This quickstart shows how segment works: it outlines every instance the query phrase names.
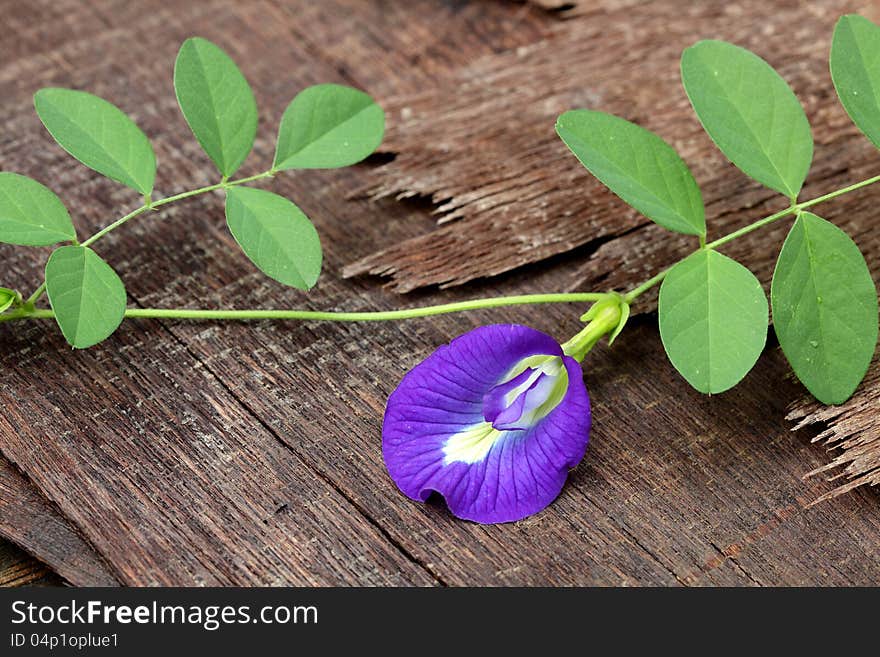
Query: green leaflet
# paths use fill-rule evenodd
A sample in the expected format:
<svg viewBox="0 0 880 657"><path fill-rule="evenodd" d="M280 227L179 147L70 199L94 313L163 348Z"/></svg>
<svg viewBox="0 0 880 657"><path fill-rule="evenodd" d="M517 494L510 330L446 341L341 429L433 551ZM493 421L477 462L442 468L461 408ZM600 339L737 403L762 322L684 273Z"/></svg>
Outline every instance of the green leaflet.
<svg viewBox="0 0 880 657"><path fill-rule="evenodd" d="M819 401L826 404L839 404L850 397L864 376L873 356L878 336L878 305L876 289L861 252L847 234L831 223L811 213L802 213L795 222L783 245L774 273L771 291L774 327L781 346L796 375Z"/></svg>
<svg viewBox="0 0 880 657"><path fill-rule="evenodd" d="M80 162L102 174L148 196L152 192L156 170L155 156L148 139L133 121L114 105L96 96L85 92L58 88L45 88L37 92L34 97L35 108L44 125L59 145Z"/></svg>
<svg viewBox="0 0 880 657"><path fill-rule="evenodd" d="M53 251L46 265L46 277L47 293L57 321L65 338L73 347L82 349L95 345L110 336L122 321L126 306L126 292L122 282L112 268L88 247L64 246Z"/></svg>
<svg viewBox="0 0 880 657"><path fill-rule="evenodd" d="M702 249L675 265L664 279L659 295L659 323L662 342L671 362L693 387L702 393L720 393L734 386L752 369L765 345L768 325L768 305L760 283L750 271L735 261L715 251Z"/></svg>
<svg viewBox="0 0 880 657"><path fill-rule="evenodd" d="M768 63L750 51L725 42L708 40L699 42L684 51L681 61L682 82L703 127L719 148L740 170L764 185L794 199L798 195L808 172L813 157L813 143L810 127L800 103L788 85Z"/></svg>
<svg viewBox="0 0 880 657"><path fill-rule="evenodd" d="M296 96L284 112L279 129L274 166L274 170L335 168L352 165L366 158L376 150L383 138L385 117L382 108L366 93L349 87L332 84L322 84L306 88Z"/></svg>
<svg viewBox="0 0 880 657"><path fill-rule="evenodd" d="M320 241L316 230L304 213L288 199L267 191L244 187L233 187L227 190L226 213L227 223L232 234L245 253L258 268L272 278L284 284L303 290L309 290L316 282L321 271L322 255Z"/></svg>
<svg viewBox="0 0 880 657"><path fill-rule="evenodd" d="M49 189L35 180L14 173L2 172L0 176L0 242L19 245L36 246L46 246L76 239L76 233L67 209L58 197Z"/></svg>
<svg viewBox="0 0 880 657"><path fill-rule="evenodd" d="M588 110L573 110L560 115L556 125L557 133L584 166L614 193L647 217L667 229L681 233L705 236L706 230L704 207L699 189L689 169L672 147L654 133L621 118L601 112Z"/></svg>
<svg viewBox="0 0 880 657"><path fill-rule="evenodd" d="M857 15L848 15L840 18L835 28L830 55L830 66L833 83L842 104L854 123L876 145L880 149L880 28L869 20Z"/></svg>
<svg viewBox="0 0 880 657"><path fill-rule="evenodd" d="M174 74L174 86L180 108L188 124L202 147L223 175L229 177L239 168L250 152L254 142L258 121L257 106L250 86L232 59L219 47L202 38L189 38L182 44L175 63Z"/></svg>

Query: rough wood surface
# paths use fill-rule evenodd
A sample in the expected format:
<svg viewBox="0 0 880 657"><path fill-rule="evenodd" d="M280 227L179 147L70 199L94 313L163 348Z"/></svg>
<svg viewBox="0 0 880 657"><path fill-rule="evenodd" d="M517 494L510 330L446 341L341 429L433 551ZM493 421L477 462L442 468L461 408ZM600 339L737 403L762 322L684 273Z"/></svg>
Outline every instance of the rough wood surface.
<svg viewBox="0 0 880 657"><path fill-rule="evenodd" d="M345 510L325 513L328 517L333 518L333 522L325 521L330 529L335 531L336 536L332 540L321 543L316 537L312 537L308 527L304 528L308 536L301 538L296 533L291 531L292 536L286 543L302 543L308 552L309 547L317 551L325 549L339 554L337 558L345 562L335 567L330 567L335 563L332 559L325 568L330 574L320 572L312 573L300 573L293 575L285 568L279 568L277 573L272 572L273 568L269 565L271 559L264 559L266 563L260 564L259 579L248 580L249 573L235 573L224 579L225 575L215 574L216 578L204 577L199 573L188 572L186 576L179 575L179 571L172 569L161 574L162 577L153 578L152 574L149 570L149 562L138 562L137 566L129 568L126 562L130 559L142 558L148 560L153 557L171 559L172 557L153 547L155 554L136 554L126 557L113 552L113 547L108 548L104 546L105 551L109 549L111 557L115 557L114 564L119 565L122 558L122 568L126 570L121 573L121 578L127 583L151 583L168 582L168 577L178 577L177 581L193 581L205 583L231 581L266 583L288 581L305 583L310 582L345 582L348 575L349 581L357 581L361 583L400 582L407 582L425 583L432 581L423 574L412 577L408 580L406 574L407 568L406 564L395 565L383 568L388 573L377 573L372 580L370 575L358 571L359 562L367 561L370 567L387 566L379 560L370 560L366 557L371 553L368 546L355 555L350 555L350 550L357 548L356 535L352 537L352 529L346 525L346 513L358 516L356 524L369 524L357 515L357 511L350 505ZM304 476L296 470L296 466L287 466L288 472L284 472L287 477L301 483L305 487L317 489L313 491L309 490L310 495L303 495L293 486L285 486L280 493L276 490L280 486L274 485L270 476L268 481L258 480L250 485L259 487L259 493L253 491L239 492L240 501L248 505L265 506L266 502L262 498L277 494L279 498L278 504L273 501L267 504L271 507L271 513L267 513L265 518L251 518L249 522L256 529L258 534L268 532L261 525L270 524L274 532L279 525L282 531L287 524L297 524L302 522L299 517L300 504L311 505L313 502L308 497L317 497L323 504L313 503L319 508L327 511L334 501L333 496L324 489L332 488L329 484L320 482L316 483L312 482L308 476ZM97 41L94 48L88 51L88 56L92 58L92 68L97 62L103 65L106 61L104 55L107 50L113 48L114 42L119 49L117 41L121 36L119 31L121 26L135 22L160 25L164 22L174 22L169 20L178 13L174 7L167 6L157 15L153 15L155 7L143 6L133 14L129 9L136 9L118 4L108 3L104 5L92 5L88 11L75 11L78 7L67 7L69 11L69 19L81 22L82 26L97 22L108 23L108 28ZM37 43L38 38L44 36L42 32L36 33L35 27L43 22L49 24L58 17L55 13L55 7L45 6L35 6L28 11L34 12L29 14L25 10L22 16L14 16L10 19L14 22L18 21L22 28L28 26L32 29L21 29L19 33L22 39L28 42L28 46L23 46L19 48L12 48L12 52L20 52L27 55L17 61L12 57L6 69L6 82L10 85L18 85L22 79L27 77L34 67L41 67L51 75L58 75L59 71L54 63L48 61L42 56L46 43ZM226 9L233 3L215 3L213 7L192 7L188 16L191 26L187 28L182 28L180 33L167 39L165 51L165 62L156 61L156 70L144 71L145 82L142 89L146 93L152 94L167 106L173 108L173 97L167 88L157 87L152 78L165 79L168 87L168 75L161 75L167 72L168 65L173 59L174 51L181 40L188 35L187 29L197 33L198 29L192 26L196 24L213 24L205 17L213 19L213 23L222 23L225 19L227 27L240 18ZM275 115L276 122L284 105L297 90L309 82L314 81L323 77L311 78L310 70L315 64L315 54L308 52L312 47L306 43L301 50L295 50L293 60L299 63L300 69L298 75L292 78L292 82L288 82L287 86L277 89L274 99ZM84 492L76 487L82 484L82 480L79 478L82 473L78 470L79 464L72 466L68 465L70 472L66 474L76 479L72 484L72 492L53 491L62 499L77 505L74 511L67 510L74 516L93 513L100 515L97 510L87 505L79 505L77 491L90 500L90 504L96 503L100 506L105 500L100 498L116 494L113 490L108 491L100 490L95 493L97 500L93 500L94 495L90 492ZM82 184L78 191L87 199L92 200L92 211L101 212L104 208L99 207L95 208L93 200L89 198L93 191L90 185L102 186L102 181L98 181L90 173L80 170L63 155L59 157L59 153L52 154L58 163L59 171L63 171L59 178L63 180L67 180L76 185L78 181L72 180L70 176L65 173L72 168L80 177ZM33 444L33 458L52 460L53 455L45 452L42 448L40 440L24 431L14 435L12 425L20 419L24 420L32 409L27 408L26 404L17 404L16 413L8 420L10 424L6 427L6 433L18 440L22 440L21 447L27 447L29 442ZM487 28L492 24L490 19L494 16L503 18L517 28L521 28L528 25L528 17L519 12L516 16L512 17L504 12L498 11L494 13L472 8L467 8L460 14L466 25L468 20L480 24L480 17L487 19L482 27ZM243 17L245 21L255 20L268 26L274 18L282 18L292 9L286 5L264 4L260 6L254 6L251 12L246 12ZM73 58L80 52L81 44L75 41L71 42L67 41L70 32L60 31L55 36L55 50L50 58L54 61L65 58L68 53L74 53ZM233 436L230 441L228 437L229 428L223 429L218 424L213 433L222 434L228 434L223 437L233 444L233 453L238 452L235 448L235 439L246 440L251 443L249 449L265 452L271 457L278 457L273 453L279 451L276 445L273 450L264 445L252 436ZM182 166L168 176L172 178L182 172L187 174L187 157L197 151L189 143L192 139L185 133L185 128L180 125L178 120L178 141L190 147L191 152L177 154L178 159L182 161ZM29 260L27 265L21 266L15 262L9 262L12 276L21 275L22 287L24 287L24 281L33 280L37 272L34 266L39 263L39 255L31 264ZM409 53L412 57L417 57L421 49L431 49L432 40L426 39L423 34L422 39L417 42L400 43L395 52L399 54L400 52ZM113 63L109 63L97 74L110 81L116 80L117 90L126 88L131 81L120 76ZM24 121L30 123L31 127L35 127L34 118L28 107L27 97L34 89L27 89L22 91L18 105L18 113ZM16 168L20 171L22 164L26 164L28 155L27 151L29 147L21 144L24 148L20 156L14 156L8 149L4 153L5 157L4 168ZM22 393L23 387L17 386L12 377L12 372L11 368L4 372L3 384L10 387L6 388L11 397L17 398ZM88 409L59 408L54 406L53 413L62 415L68 412L73 416L89 417L95 412ZM285 470L279 466L271 467L271 460L268 465L264 462L255 463L249 461L249 467L255 469L260 476L265 478L264 471L272 472L278 469ZM287 35L287 31L293 23L289 20L280 22L275 30L271 31L275 39L282 39ZM283 553L279 558L280 561L292 561L294 567L303 563L314 564L322 560L318 557L293 559ZM165 530L165 535L162 540L164 550L172 550L176 549L174 531ZM181 385L172 378L168 383L172 391L178 388L186 389L191 388L198 390L206 387L200 383L190 382L186 385ZM89 88L100 93L105 93L91 85L89 80L82 80L76 81L69 80L57 83ZM55 429L61 431L61 424L49 417L53 414L44 410L35 414L42 417L43 421L48 423ZM150 51L149 47L144 46L137 57L132 57L128 60L135 63L130 67L136 70L138 58L144 61L150 61L150 57L144 55ZM104 537L113 540L119 540L117 535L126 530L120 527L115 527L111 530L103 528L105 532ZM104 199L108 210L117 208L125 195L123 191L122 195L109 199ZM42 149L36 145L43 141L42 148L45 148L45 136L39 128L31 132L36 139L34 151ZM236 404L230 404L223 397L221 392L220 396L213 395L212 403L222 408L226 405L232 406L235 410ZM250 536L252 543L256 542L256 546L248 545L247 548L256 549L262 552L272 552L272 546L264 546L261 541L254 541L254 537ZM29 531L32 527L19 527L9 532L15 540L22 540L22 534ZM15 135L16 122L14 118L8 122L4 135L6 139ZM199 477L210 476L211 464L199 463L200 467L207 471L193 478L192 485L197 485ZM323 79L338 77L338 74L332 71L327 63L321 65L325 73ZM188 513L195 510L186 508L194 503L188 498L184 498L177 506ZM477 35L473 40L482 42L487 50L492 46L492 36L481 39ZM397 548L379 539L380 550L387 549L396 554ZM219 478L227 488L231 488L235 482L227 476ZM460 13L451 7L437 7L450 16ZM45 491L47 487L51 491L52 482L43 482L37 477L33 477ZM141 463L146 467L152 467L156 465L151 458L141 458ZM71 378L70 374L64 375L50 365L49 369L54 370L59 377L56 381L60 381L66 378ZM45 402L45 394L41 400L39 395L33 393L28 401L39 402ZM351 543L352 538L355 538L355 543L348 548L334 547L337 543L343 542L347 544ZM223 413L223 419L236 418L236 411L228 411ZM188 410L188 404L178 404L174 412L184 412ZM235 510L224 509L219 512L228 517L232 516L234 521ZM221 453L211 456L216 460L225 461L231 458ZM190 567L185 558L175 559L181 562L177 567L178 569ZM296 502L287 503L282 500L287 494L298 498ZM433 43L444 44L443 34L439 34L433 39ZM105 519L89 517L85 524L89 525L89 521L100 522L109 522ZM167 493L156 500L160 505L167 504ZM26 371L28 366L27 360L23 362L19 359L17 365L24 369L20 371ZM233 549L228 553L220 556L231 561L235 553ZM267 66L264 70L269 76L274 75L274 67ZM120 431L120 426L107 426L106 430L112 432ZM270 51L264 51L264 55L267 62L273 61ZM124 481L118 483L123 486L136 486L136 482ZM96 381L85 376L84 384L95 385ZM132 523L136 526L138 523L128 515L125 520L125 524ZM185 371L199 369L191 363L187 366L183 366ZM32 353L26 338L21 344L23 349L25 344L29 346L23 351ZM341 3L336 11L351 11L345 7L345 3ZM161 367L161 363L153 361L152 372ZM273 520L271 515L278 511L282 520ZM536 38L538 33L527 31L526 36L530 38ZM209 426L204 422L199 424L201 430L209 430ZM13 451L5 445L4 452L14 457ZM210 488L203 492L202 496L210 497L212 492ZM145 422L157 426L156 418L151 418ZM211 442L210 447L211 451L216 453L218 446ZM85 396L84 403L88 404L89 397L94 401L94 394ZM103 221L103 216L94 217L94 221L99 223ZM131 432L131 426L121 428L123 432ZM369 8L374 15L378 9L375 5ZM174 361L178 366L187 360L178 359ZM95 368L103 372L108 372L103 365ZM185 425L178 432L188 435ZM111 25L106 17L111 15L115 18ZM88 210L90 206L88 200L81 205ZM139 116L137 111L133 111L136 118L143 120L144 116ZM221 548L225 542L218 539L216 544ZM143 393L139 395L130 395L131 398L145 397ZM86 77L91 81L93 73L85 73ZM207 172L203 161L197 164ZM18 166L10 166L10 160L14 160ZM162 485L162 481L154 480L154 485ZM149 549L149 545L142 545L140 550ZM100 432L94 439L100 442L101 437ZM215 504L223 504L223 499L217 499ZM229 46L230 39L227 35L225 45ZM117 543L119 549L124 549L125 545ZM322 501L326 496L331 498L329 502ZM149 525L153 520L148 519L143 522ZM313 529L311 533L321 534L317 529ZM439 60L434 68L441 69ZM161 133L162 129L155 129L153 133ZM39 86L51 83L44 80ZM25 254L20 253L16 255L27 258ZM177 542L185 546L186 540ZM208 518L204 523L209 524L212 520ZM367 20L362 16L357 17L362 21ZM159 449L159 447L146 446L151 449ZM61 70L60 75L65 76L65 71ZM221 36L218 40L222 42L225 38ZM288 545L287 550L296 549ZM224 529L232 532L233 527ZM145 354L145 359L149 360L150 356ZM196 555L193 560L198 559L201 555ZM234 569L234 565L229 565L229 569ZM39 376L35 382L40 384ZM264 89L266 80L264 77L263 84ZM103 94L112 97L112 93ZM115 188L114 192L118 194L119 190ZM251 561L258 560L251 556ZM175 111L171 114L177 118ZM472 34L473 30L464 33ZM53 350L59 345L57 344L51 349ZM118 60L115 64L122 65ZM131 251L136 254L136 248ZM104 386L110 386L105 381ZM143 493L137 493L138 498ZM354 576L347 571L353 571ZM108 184L105 188L112 188ZM246 426L247 422L240 422ZM11 520L12 516L5 516ZM234 47L234 38L231 43ZM390 559L391 563L394 564L394 560ZM98 388L102 386L97 382ZM62 16L65 11L60 11ZM178 470L181 466L175 466ZM316 568L317 572L322 569ZM378 531L372 528L371 531ZM13 278L14 282L19 282ZM145 509L145 511L154 509Z"/></svg>
<svg viewBox="0 0 880 657"><path fill-rule="evenodd" d="M110 567L80 535L54 505L46 500L29 481L7 461L0 461L0 536L9 537L22 548L50 566L71 584L82 586L111 586L119 584Z"/></svg>
<svg viewBox="0 0 880 657"><path fill-rule="evenodd" d="M719 235L780 208L785 201L747 180L726 162L701 129L679 84L677 59L681 49L701 37L723 38L748 46L766 57L792 84L807 108L818 147L803 198L813 197L877 173L878 159L876 151L849 121L834 94L826 64L833 24L841 13L856 11L880 20L877 3L833 1L804 4L799 2L718 4L694 3L673 23L663 20L672 5L662 2L635 10L621 5L598 20L583 18L565 22L536 45L486 57L460 71L441 87L391 99L392 113L398 118L383 146L397 156L379 171L380 181L365 191L373 197L430 197L442 227L386 247L345 267L346 276L374 274L390 277L393 289L404 293L428 285L454 286L576 250L581 257L567 289L628 289L684 255L693 240L668 234L625 206L581 168L552 130L556 114L573 107L604 109L635 120L667 137L693 166L707 202L711 234ZM799 406L800 427L821 422L832 424L824 434L842 451L831 467L846 465L847 482L837 493L878 480L880 425L876 409L880 391L875 365L858 398L842 409L820 409L806 396ZM880 234L874 220L876 191L867 191L818 209L854 236L880 281ZM725 248L768 284L778 250L766 246L782 242L787 223L746 237ZM578 3L574 14L598 9L591 3ZM653 309L653 295L636 312ZM645 44L651 44L651 58L644 58Z"/></svg>
<svg viewBox="0 0 880 657"><path fill-rule="evenodd" d="M548 26L541 13L521 8L514 12L472 4L441 4L429 2L397 3L364 3L357 0L329 0L322 3L275 3L268 7L272 13L288 17L284 24L290 33L288 38L305 40L308 57L323 57L310 52L320 44L311 28L319 24L321 36L341 45L351 42L351 47L362 52L380 39L388 55L363 83L367 87L395 76L414 87L444 75L452 68L463 64L475 53L498 51L540 38ZM109 48L121 35L126 20L149 15L150 7L132 15L123 3L72 3L13 5L6 9L6 21L17 30L17 38L3 43L4 59L8 64L4 84L19 86L14 61L19 58L35 59L48 70L57 63L63 47L75 39L76 29L104 29L104 44ZM69 562L91 562L94 558L94 552L83 542L79 551L65 538L76 531L61 527L66 521L58 514L53 520L59 525L59 536L45 535L41 557L76 584L93 584L91 572L68 571ZM40 546L30 543L36 524L28 515L7 514L0 525L0 533L41 553ZM38 494L32 484L7 464L1 464L11 474L2 481L7 500L29 500ZM410 18L428 11L437 19L435 24L413 22ZM341 56L328 63L344 71L346 46L340 49ZM196 21L211 22L209 10L190 14ZM13 163L0 159L1 168L15 167ZM4 130L0 140L15 137ZM159 79L167 83L167 75L162 70ZM59 554L53 551L55 546L66 546ZM456 34L459 39L449 39L447 32ZM437 24L445 27L446 32L437 30ZM398 71L407 71L407 76L400 76ZM399 90L409 88L400 83Z"/></svg>
<svg viewBox="0 0 880 657"><path fill-rule="evenodd" d="M379 171L379 181L366 191L373 197L430 197L442 227L404 242L386 241L382 249L345 267L346 275L376 274L390 276L392 288L403 293L428 285L454 286L580 248L592 282L611 276L614 286L637 281L659 264L671 262L683 252L685 240L665 239L642 217L623 204L583 169L553 131L556 116L567 109L585 107L617 113L656 131L672 142L692 167L705 195L711 235L720 235L787 202L747 180L728 163L702 131L680 85L678 59L683 48L704 37L723 38L754 49L770 61L789 80L805 104L818 144L804 199L877 170L877 152L853 126L837 102L828 72L827 55L834 22L841 13L865 7L869 16L880 17L873 2L827 0L804 7L803 3L751 1L725 4L661 2L565 21L540 43L484 58L458 72L446 84L390 99L388 103L393 121L383 147L397 156ZM836 204L835 211L872 260L880 261L880 239L863 207ZM766 232L741 240L732 250L755 255L746 262L765 270L769 261ZM586 257L607 241L628 249L628 257Z"/></svg>
<svg viewBox="0 0 880 657"><path fill-rule="evenodd" d="M148 326L132 327L112 351L97 349L84 359L36 326L5 342L17 353L30 344L30 354L6 369L1 394L21 391L19 403L0 420L4 453L18 464L112 564L122 583L139 585L198 584L273 584L294 581L311 584L360 583L425 583L430 580L384 540L380 531L348 504L329 482L319 479L254 419L206 369L172 336ZM33 369L54 371L53 380L39 379L38 389L27 374ZM100 389L105 397L99 408L88 388ZM166 342L154 350L146 346L158 338Z"/></svg>
<svg viewBox="0 0 880 657"><path fill-rule="evenodd" d="M529 3L551 12L556 12L562 19L612 9L618 9L647 2L651 0L573 0L569 1L563 0L525 0Z"/></svg>
<svg viewBox="0 0 880 657"><path fill-rule="evenodd" d="M45 565L20 550L10 543L0 542L0 587L37 586L58 586L63 585L63 581Z"/></svg>
<svg viewBox="0 0 880 657"><path fill-rule="evenodd" d="M824 464L824 454L787 429L783 413L801 389L785 378L781 353L771 347L742 387L711 399L690 391L667 364L651 317L639 317L612 350L601 346L590 359L587 378L596 408L592 446L558 501L540 515L512 525L485 527L453 520L442 507L417 505L402 497L385 474L378 442L384 401L404 373L439 344L488 321L521 321L563 338L577 330L579 308L509 309L386 325L129 323L97 349L72 353L49 323L1 327L0 341L7 356L0 386L0 447L128 584L284 583L435 584L869 584L877 582L880 511L876 491L862 490L809 509L807 504L833 487L819 478L803 483L801 475ZM280 110L300 87L316 81L348 82L369 88L385 104L388 97L436 83L468 60L516 45L515 33L474 36L479 15L536 39L554 25L520 5L497 3L327 3L343 20L314 20L325 3L128 3L105 0L82 8L76 3L17 5L17 31L0 71L1 165L51 183L73 209L81 233L91 232L137 200L131 194L78 166L49 143L30 107L31 92L48 83L86 88L116 102L133 114L155 143L160 163L158 188L167 194L212 180L209 166L176 109L168 73L179 41L195 32L228 47L254 86L263 118L250 171L269 165ZM313 217L326 247L326 274L309 297L267 281L245 261L222 225L222 199L207 196L133 223L98 246L127 283L132 304L380 309L400 306L401 297L366 278L342 280L341 266L386 244L413 238L431 229L433 222L425 207L391 200L346 199L347 192L370 183L375 169L367 167L277 177L271 188L294 199ZM585 276L576 253L475 286L409 297L413 302L444 302L471 296L566 288ZM28 288L38 276L45 252L3 248L5 284ZM64 27L26 28L56 10ZM75 39L98 16L101 28L87 40ZM346 39L345 25L372 25ZM400 25L422 37L414 41L401 34ZM139 25L139 39L128 38L131 25Z"/></svg>

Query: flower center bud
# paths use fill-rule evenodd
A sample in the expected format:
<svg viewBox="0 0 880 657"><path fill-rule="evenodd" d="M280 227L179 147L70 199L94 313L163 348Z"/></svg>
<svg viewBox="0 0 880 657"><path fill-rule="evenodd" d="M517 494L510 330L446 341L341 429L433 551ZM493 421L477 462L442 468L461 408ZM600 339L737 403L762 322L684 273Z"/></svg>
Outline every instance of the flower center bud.
<svg viewBox="0 0 880 657"><path fill-rule="evenodd" d="M561 358L556 356L532 356L521 361L515 366L502 382L493 387L483 398L483 418L497 430L524 430L533 426L555 408L564 397L568 386L568 375Z"/></svg>

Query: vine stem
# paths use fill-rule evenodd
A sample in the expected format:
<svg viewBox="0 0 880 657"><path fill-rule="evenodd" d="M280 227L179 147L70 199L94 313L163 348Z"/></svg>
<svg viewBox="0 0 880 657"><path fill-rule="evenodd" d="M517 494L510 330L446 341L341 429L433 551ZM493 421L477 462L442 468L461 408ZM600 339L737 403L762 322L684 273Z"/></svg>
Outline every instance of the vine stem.
<svg viewBox="0 0 880 657"><path fill-rule="evenodd" d="M153 200L147 197L144 204L108 225L79 244L83 247L88 247L134 218L146 212L175 202L214 191L240 185L273 176L276 172L272 169L248 177L237 179L232 181L224 180L219 183L187 191L161 199ZM23 304L27 307L32 307L41 297L46 289L45 280Z"/></svg>
<svg viewBox="0 0 880 657"><path fill-rule="evenodd" d="M609 297L608 293L548 293L495 297L416 308L386 311L345 312L296 310L127 309L123 317L205 320L301 320L351 322L400 320L473 310L507 306L571 302L578 303L599 301ZM794 215L816 205L879 182L880 174L805 202L797 203L710 242L701 239L700 249L715 249L787 216ZM149 210L201 194L273 176L276 171L269 171L232 181L225 181L154 201L148 198L145 204L109 225L83 242L80 246L88 246L133 218ZM52 309L34 309L34 304L42 295L46 288L45 281L18 309L0 316L0 322L27 319L45 319L55 317ZM653 276L623 295L623 300L629 305L643 293L662 282L672 267Z"/></svg>
<svg viewBox="0 0 880 657"><path fill-rule="evenodd" d="M423 307L385 311L346 312L293 310L210 310L188 309L126 309L124 318L143 318L209 320L300 320L353 322L399 320L418 318L465 311L508 306L559 303L582 303L599 301L608 297L607 293L548 293L494 297ZM23 310L0 316L0 322L21 319L54 319L54 312L49 309Z"/></svg>
<svg viewBox="0 0 880 657"><path fill-rule="evenodd" d="M711 242L701 244L701 249L715 249L787 216L795 215L816 205L868 186L880 182L880 174L853 184L830 193L799 203L795 203L783 210L767 216ZM624 295L624 300L629 304L649 289L662 282L672 267L670 267L635 287Z"/></svg>

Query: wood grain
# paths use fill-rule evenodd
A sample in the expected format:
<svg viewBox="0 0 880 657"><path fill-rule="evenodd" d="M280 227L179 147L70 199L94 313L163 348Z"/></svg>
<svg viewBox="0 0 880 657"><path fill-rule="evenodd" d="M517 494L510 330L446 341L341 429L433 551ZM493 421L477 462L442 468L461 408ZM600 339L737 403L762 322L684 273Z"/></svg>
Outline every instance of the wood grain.
<svg viewBox="0 0 880 657"><path fill-rule="evenodd" d="M473 3L464 5L442 4L422 1L390 4L364 3L356 0L320 3L272 3L272 11L297 17L285 23L292 37L306 42L311 56L328 60L344 72L346 51L367 49L379 39L390 56L362 83L377 86L392 78L398 83L397 89L412 88L439 79L467 61L476 52L495 52L541 38L549 24L539 12L527 10L512 12ZM75 531L60 514L51 515L52 525L35 521L41 506L51 508L27 479L5 462L0 462L4 499L19 509L30 509L34 514L4 513L0 532L25 545L77 585L101 584L108 581L106 577L94 578L95 572L69 569L70 562L91 563L99 559L89 545L68 540ZM12 7L6 18L18 31L20 38L4 45L4 53L10 61L16 56L38 56L45 52L44 38L48 32L55 47L60 47L73 33L52 32L51 27L69 23L72 17L64 11L71 6L45 4L28 7ZM133 16L120 14L120 4L79 5L74 13L74 24L110 23L107 17L113 15L122 21ZM327 39L340 46L339 56L321 54L320 47ZM436 23L419 25L410 19L429 10L436 19ZM16 576L15 582L24 583L31 580ZM58 529L58 535L48 533L49 527ZM437 32L436 24L444 25L444 31ZM383 27L377 32L376 24L381 20ZM408 24L422 29L403 29ZM459 39L448 38L453 32Z"/></svg>
<svg viewBox="0 0 880 657"><path fill-rule="evenodd" d="M548 34L557 21L531 3L491 2L439 2L435 0L409 0L405 2L383 2L356 0L323 0L319 2L273 2L285 29L313 58L322 60L340 76L350 79L356 74L358 84L385 99L391 93L411 92L436 86L481 55L499 53L541 40Z"/></svg>
<svg viewBox="0 0 880 657"><path fill-rule="evenodd" d="M630 584L653 585L868 584L877 582L880 509L875 491L859 491L810 509L809 503L833 487L819 478L805 484L800 477L823 464L824 454L787 430L784 408L802 392L785 377L781 354L772 346L744 385L722 396L704 397L690 391L666 362L652 317L639 316L614 348L599 347L588 363L587 379L596 409L591 448L556 504L524 522L490 528L454 520L440 505L420 505L403 498L386 475L379 447L383 403L404 372L440 344L481 323L518 320L564 338L576 331L581 307L504 310L383 325L260 323L233 325L132 321L96 350L72 353L49 323L1 327L0 340L8 357L0 387L0 403L11 410L0 421L0 447L79 530L125 584L327 583L447 585ZM350 3L372 27L349 40L322 36L336 21L301 23L299 10L317 12L319 4L215 2L185 5L101 1L89 6L105 26L90 40L22 31L37 53L18 43L10 49L23 54L0 69L0 107L5 118L0 143L3 166L51 183L76 210L75 222L84 235L136 202L131 194L77 166L47 140L31 110L28 96L41 85L56 84L85 88L115 101L136 117L156 146L160 164L158 187L165 195L214 180L209 165L178 114L167 80L178 42L194 32L218 42L238 60L255 90L263 119L249 172L268 166L280 111L298 89L317 80L365 86L382 101L453 73L465 57L444 63L457 48L476 50L477 13L443 35L438 54L399 34L399 25L429 36L438 16L454 21L456 3L420 3L403 21L401 3ZM370 165L341 171L303 172L273 180L270 188L295 200L315 221L326 249L325 275L308 297L267 280L245 260L222 225L222 198L204 197L132 223L96 246L126 281L133 305L383 309L401 306L400 296L366 278L342 279L342 266L385 245L431 231L434 222L424 206L389 199L345 199L348 193L376 179ZM405 303L450 301L472 296L563 289L584 276L578 252L455 290L412 293ZM44 252L4 248L4 283L26 288L38 277ZM68 4L68 31L94 17ZM519 17L523 6L480 2L491 11ZM404 67L398 47L422 53L417 63ZM130 25L140 25L140 40L125 39Z"/></svg>
<svg viewBox="0 0 880 657"><path fill-rule="evenodd" d="M63 585L63 581L43 564L8 542L0 542L0 587L37 586L58 586Z"/></svg>
<svg viewBox="0 0 880 657"><path fill-rule="evenodd" d="M371 583L426 583L430 581L327 483L312 473L238 404L211 374L198 366L186 349L166 334L167 343L157 350L146 349L149 327L133 327L111 352L99 348L86 354L65 350L61 341L45 332L45 327L34 326L5 342L18 352L27 344L41 348L6 369L0 394L6 397L11 389L25 391L16 407L0 419L4 453L18 463L44 493L58 505L114 567L122 583L142 585L192 584ZM27 382L31 368L55 371L55 381L42 380L39 391ZM101 389L105 401L97 408L89 388Z"/></svg>

